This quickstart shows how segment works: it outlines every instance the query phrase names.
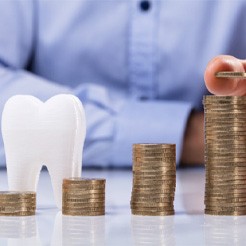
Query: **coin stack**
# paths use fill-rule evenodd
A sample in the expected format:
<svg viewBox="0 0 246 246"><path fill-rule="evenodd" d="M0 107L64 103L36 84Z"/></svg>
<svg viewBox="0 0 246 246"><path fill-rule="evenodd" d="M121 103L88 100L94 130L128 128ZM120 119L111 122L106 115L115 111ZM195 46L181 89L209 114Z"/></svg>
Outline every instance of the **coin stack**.
<svg viewBox="0 0 246 246"><path fill-rule="evenodd" d="M36 193L34 192L21 192L1 191L0 194L0 216L28 216L35 215L36 207Z"/></svg>
<svg viewBox="0 0 246 246"><path fill-rule="evenodd" d="M105 187L106 179L95 179L75 178L63 179L63 197L62 212L64 215L85 216L97 216L105 214Z"/></svg>
<svg viewBox="0 0 246 246"><path fill-rule="evenodd" d="M137 215L157 216L168 215L174 215L174 205L173 207L176 183L176 146L173 144L133 144L133 184L131 200L131 206L132 214Z"/></svg>
<svg viewBox="0 0 246 246"><path fill-rule="evenodd" d="M246 126L245 122L246 118L246 97L232 96L205 96L203 101L205 114L205 162L206 174L205 197L205 213L213 215L246 215Z"/></svg>

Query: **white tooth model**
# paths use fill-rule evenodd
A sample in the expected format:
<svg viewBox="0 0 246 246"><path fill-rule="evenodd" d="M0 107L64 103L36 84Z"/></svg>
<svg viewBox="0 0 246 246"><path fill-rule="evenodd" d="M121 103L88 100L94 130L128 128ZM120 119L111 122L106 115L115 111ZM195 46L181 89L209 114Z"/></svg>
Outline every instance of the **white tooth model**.
<svg viewBox="0 0 246 246"><path fill-rule="evenodd" d="M9 189L21 191L36 191L40 172L43 165L46 165L51 177L52 185L57 206L61 209L62 201L62 179L68 177L80 177L82 165L82 153L86 131L86 123L84 109L79 99L72 95L64 95L55 96L44 102L32 96L26 95L19 95L11 97L6 103L2 115L2 132L5 150Z"/></svg>

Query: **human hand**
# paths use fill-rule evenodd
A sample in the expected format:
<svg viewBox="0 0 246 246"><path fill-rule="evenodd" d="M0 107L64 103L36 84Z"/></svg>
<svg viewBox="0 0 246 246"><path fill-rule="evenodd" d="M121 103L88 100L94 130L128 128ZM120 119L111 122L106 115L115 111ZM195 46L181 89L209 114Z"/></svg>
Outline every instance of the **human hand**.
<svg viewBox="0 0 246 246"><path fill-rule="evenodd" d="M202 112L192 112L187 123L186 131L184 137L183 145L183 149L181 159L181 163L185 165L203 164L204 160L204 113Z"/></svg>
<svg viewBox="0 0 246 246"><path fill-rule="evenodd" d="M232 56L221 55L216 57L209 62L206 69L204 76L205 83L207 87L207 88L211 93L216 95L233 96L245 96L246 94L246 85L245 80L244 80L237 78L232 79L222 78L216 78L215 75L217 72L224 71L245 72L246 70L246 60L241 60L236 58Z"/></svg>

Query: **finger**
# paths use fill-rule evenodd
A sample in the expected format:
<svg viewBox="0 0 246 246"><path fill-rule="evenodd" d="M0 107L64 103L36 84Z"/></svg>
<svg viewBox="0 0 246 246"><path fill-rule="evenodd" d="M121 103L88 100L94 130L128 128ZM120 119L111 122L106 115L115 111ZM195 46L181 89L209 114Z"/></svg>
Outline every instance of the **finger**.
<svg viewBox="0 0 246 246"><path fill-rule="evenodd" d="M244 69L245 72L246 70L246 60L239 60L242 62Z"/></svg>
<svg viewBox="0 0 246 246"><path fill-rule="evenodd" d="M246 68L246 61L244 60L240 60L234 57L222 55L223 56L218 56L211 60L208 64L204 75L204 79L207 87L210 92L216 95L237 95L239 96L246 95L246 82L241 79L236 78L234 79L220 78L216 78L215 75L218 72L222 71L226 71L245 72Z"/></svg>

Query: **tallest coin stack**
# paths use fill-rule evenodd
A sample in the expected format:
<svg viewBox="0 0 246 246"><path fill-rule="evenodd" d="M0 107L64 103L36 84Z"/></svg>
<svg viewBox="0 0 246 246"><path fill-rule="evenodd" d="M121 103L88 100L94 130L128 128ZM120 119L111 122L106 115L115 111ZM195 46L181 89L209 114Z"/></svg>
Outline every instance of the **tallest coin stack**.
<svg viewBox="0 0 246 246"><path fill-rule="evenodd" d="M205 213L215 215L246 215L246 97L228 96L205 96L203 101L205 116L205 162L206 174L205 197Z"/></svg>

